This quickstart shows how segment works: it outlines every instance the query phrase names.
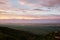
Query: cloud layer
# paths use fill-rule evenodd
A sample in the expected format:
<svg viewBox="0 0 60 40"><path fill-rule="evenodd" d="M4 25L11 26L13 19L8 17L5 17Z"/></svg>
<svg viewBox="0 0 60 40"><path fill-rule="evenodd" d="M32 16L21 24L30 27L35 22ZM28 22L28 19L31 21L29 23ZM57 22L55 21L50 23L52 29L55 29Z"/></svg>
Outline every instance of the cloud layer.
<svg viewBox="0 0 60 40"><path fill-rule="evenodd" d="M32 4L40 6L42 5L43 6L52 6L58 4L60 4L60 0L19 0L21 4Z"/></svg>
<svg viewBox="0 0 60 40"><path fill-rule="evenodd" d="M40 19L40 18L43 19L43 18L49 19L50 18L50 19L55 19L56 18L56 19L59 19L60 18L60 0L14 0L12 1L12 0L0 0L0 17L1 19L4 19L4 18L9 18L9 17L11 18L16 18L17 19L18 18L19 19L19 18L25 18L25 19L29 19L30 18L30 19ZM5 15L10 15L10 16L5 16ZM12 17L10 17L11 15ZM14 3L16 3L14 4ZM27 17L29 17L27 18ZM13 4L13 5L12 4ZM16 4L16 5L15 5ZM13 6L14 5L14 6ZM41 17L42 16L42 17ZM52 17L53 17L53 18Z"/></svg>
<svg viewBox="0 0 60 40"><path fill-rule="evenodd" d="M8 9L12 7L9 1L7 0L0 0L0 9L4 9L4 10Z"/></svg>

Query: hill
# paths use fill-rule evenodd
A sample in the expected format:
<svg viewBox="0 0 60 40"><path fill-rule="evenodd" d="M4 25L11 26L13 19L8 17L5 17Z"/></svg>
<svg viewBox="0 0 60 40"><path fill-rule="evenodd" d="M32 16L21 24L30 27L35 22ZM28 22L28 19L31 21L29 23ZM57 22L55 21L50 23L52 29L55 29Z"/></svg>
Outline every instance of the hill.
<svg viewBox="0 0 60 40"><path fill-rule="evenodd" d="M13 29L5 27L0 27L0 40L30 40L32 38L34 40L39 36L37 35L35 35L35 34L24 31L18 30Z"/></svg>
<svg viewBox="0 0 60 40"><path fill-rule="evenodd" d="M51 31L49 34L49 32L46 34L41 34L37 35L26 31L18 30L6 27L4 27L0 26L0 40L60 40L60 30L58 31ZM43 30L43 32L44 32L44 31Z"/></svg>

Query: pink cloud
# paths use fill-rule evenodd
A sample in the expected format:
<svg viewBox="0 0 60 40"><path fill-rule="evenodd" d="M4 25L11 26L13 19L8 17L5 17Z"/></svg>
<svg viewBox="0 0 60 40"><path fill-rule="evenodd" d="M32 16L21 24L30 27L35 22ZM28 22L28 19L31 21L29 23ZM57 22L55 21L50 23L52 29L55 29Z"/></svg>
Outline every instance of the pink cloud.
<svg viewBox="0 0 60 40"><path fill-rule="evenodd" d="M21 4L32 4L45 6L52 6L58 4L60 4L60 0L19 0Z"/></svg>
<svg viewBox="0 0 60 40"><path fill-rule="evenodd" d="M11 8L12 6L8 0L0 0L0 9L4 9L5 10Z"/></svg>

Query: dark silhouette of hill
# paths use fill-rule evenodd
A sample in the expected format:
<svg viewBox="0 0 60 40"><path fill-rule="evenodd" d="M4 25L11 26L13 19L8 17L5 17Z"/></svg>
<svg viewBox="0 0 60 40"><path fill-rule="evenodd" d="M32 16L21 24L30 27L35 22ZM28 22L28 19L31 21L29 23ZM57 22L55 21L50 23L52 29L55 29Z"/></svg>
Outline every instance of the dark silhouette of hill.
<svg viewBox="0 0 60 40"><path fill-rule="evenodd" d="M36 40L39 36L32 33L27 32L25 31L17 30L6 27L0 27L0 40Z"/></svg>

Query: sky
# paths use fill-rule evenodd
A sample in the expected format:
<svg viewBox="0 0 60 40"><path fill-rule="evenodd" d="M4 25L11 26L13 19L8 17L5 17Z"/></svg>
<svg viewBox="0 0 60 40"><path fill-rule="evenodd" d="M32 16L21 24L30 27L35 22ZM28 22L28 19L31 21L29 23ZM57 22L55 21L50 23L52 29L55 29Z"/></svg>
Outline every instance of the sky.
<svg viewBox="0 0 60 40"><path fill-rule="evenodd" d="M0 19L60 19L60 0L0 0Z"/></svg>

